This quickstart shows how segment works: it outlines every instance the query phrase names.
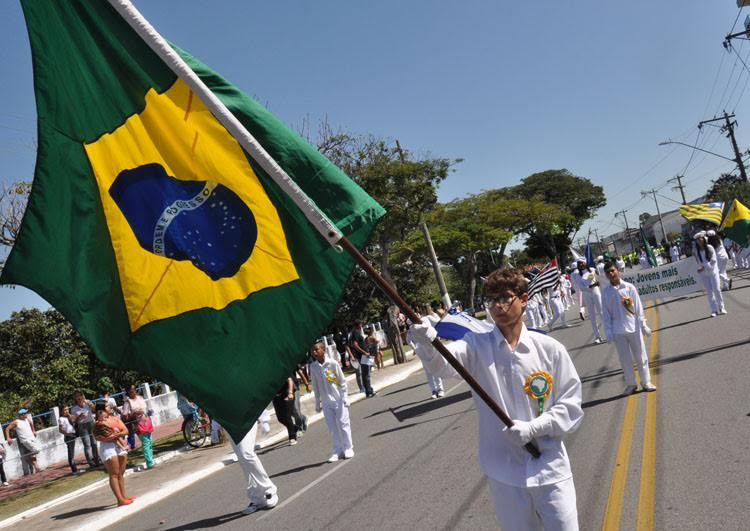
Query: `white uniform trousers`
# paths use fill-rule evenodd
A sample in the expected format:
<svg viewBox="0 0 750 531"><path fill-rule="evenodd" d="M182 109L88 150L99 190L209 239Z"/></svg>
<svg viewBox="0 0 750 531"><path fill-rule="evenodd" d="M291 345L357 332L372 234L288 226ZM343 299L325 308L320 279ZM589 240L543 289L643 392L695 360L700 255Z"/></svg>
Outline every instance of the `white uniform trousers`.
<svg viewBox="0 0 750 531"><path fill-rule="evenodd" d="M648 362L648 356L644 341L640 329L634 332L622 334L615 334L614 339L615 345L623 372L626 386L635 386L636 384L633 368L633 364L635 364L639 373L642 386L651 383Z"/></svg>
<svg viewBox="0 0 750 531"><path fill-rule="evenodd" d="M349 410L341 401L337 404L323 405L323 412L326 423L332 438L333 453L342 457L345 451L353 449Z"/></svg>
<svg viewBox="0 0 750 531"><path fill-rule="evenodd" d="M600 320L603 320L602 313L602 309L601 296L594 293L585 293L583 297L585 307L587 311L589 320L590 320L593 334L595 338L602 338L597 321L597 314Z"/></svg>
<svg viewBox="0 0 750 531"><path fill-rule="evenodd" d="M541 326L546 323L549 319L546 311L545 306L542 302L538 304L539 326Z"/></svg>
<svg viewBox="0 0 750 531"><path fill-rule="evenodd" d="M571 288L567 287L563 289L563 300L564 306L566 310L573 306L573 301L571 293Z"/></svg>
<svg viewBox="0 0 750 531"><path fill-rule="evenodd" d="M560 297L550 297L550 305L553 315L553 316L549 324L550 331L552 329L553 325L559 318L563 326L567 326L565 315L565 309L563 305L562 301Z"/></svg>
<svg viewBox="0 0 750 531"><path fill-rule="evenodd" d="M247 494L251 502L260 506L268 505L268 499L266 495L275 496L277 491L275 484L271 481L255 451L255 444L257 432L257 421L251 429L241 441L238 445L230 438L230 442L234 451L237 456L247 480Z"/></svg>
<svg viewBox="0 0 750 531"><path fill-rule="evenodd" d="M712 313L718 313L724 310L724 302L720 287L720 279L718 271L712 273L710 271L699 274L704 285L711 310Z"/></svg>
<svg viewBox="0 0 750 531"><path fill-rule="evenodd" d="M529 306L528 305L525 313L526 319L526 323L528 328L537 328L537 313L536 308Z"/></svg>
<svg viewBox="0 0 750 531"><path fill-rule="evenodd" d="M433 394L444 391L442 379L439 377L434 377L423 363L423 369L425 373L427 381L430 387Z"/></svg>
<svg viewBox="0 0 750 531"><path fill-rule="evenodd" d="M515 531L537 530L554 531L578 531L578 525L575 486L572 477L553 484L536 487L516 487L488 478L491 493L494 502L497 519L502 530Z"/></svg>
<svg viewBox="0 0 750 531"><path fill-rule="evenodd" d="M717 253L717 266L719 270L720 284L721 288L725 289L729 289L729 277L727 273L727 267L729 259L727 255L723 253L721 254Z"/></svg>

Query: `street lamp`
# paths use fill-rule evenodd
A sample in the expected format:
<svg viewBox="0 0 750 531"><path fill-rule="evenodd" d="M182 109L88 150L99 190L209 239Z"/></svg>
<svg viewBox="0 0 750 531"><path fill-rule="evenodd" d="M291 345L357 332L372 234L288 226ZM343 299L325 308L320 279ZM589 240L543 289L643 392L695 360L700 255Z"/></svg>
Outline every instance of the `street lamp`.
<svg viewBox="0 0 750 531"><path fill-rule="evenodd" d="M661 146L673 144L683 145L692 149L704 152L721 158L726 160L731 161L736 163L736 160L704 149L688 144L681 142L669 140L670 141L664 141L659 143L658 145Z"/></svg>

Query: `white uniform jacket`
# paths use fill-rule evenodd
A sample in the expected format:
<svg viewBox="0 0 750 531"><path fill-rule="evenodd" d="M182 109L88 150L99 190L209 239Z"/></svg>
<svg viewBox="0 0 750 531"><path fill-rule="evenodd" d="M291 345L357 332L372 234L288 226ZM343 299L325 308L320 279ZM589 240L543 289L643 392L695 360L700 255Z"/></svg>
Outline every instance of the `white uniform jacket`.
<svg viewBox="0 0 750 531"><path fill-rule="evenodd" d="M311 380L316 401L316 410L320 410L323 406L336 407L347 400L347 385L345 377L339 364L335 360L326 359L322 364L316 360L309 364Z"/></svg>
<svg viewBox="0 0 750 531"><path fill-rule="evenodd" d="M592 288L590 286L598 280L594 268L589 268L583 271L583 274L577 270L571 273L571 280L575 289L587 297L595 294L599 292L599 287L596 286Z"/></svg>
<svg viewBox="0 0 750 531"><path fill-rule="evenodd" d="M569 460L561 436L577 429L583 419L581 383L574 366L564 346L552 337L528 330L524 325L517 346L513 351L497 327L486 333L467 333L463 339L448 345L453 354L487 392L512 419L530 421L538 417L538 401L525 393L524 386L529 375L538 371L544 371L551 375L553 382L550 394L544 401L544 411L540 417L545 419L542 435L535 439L541 451L541 457L535 459L523 448L513 442L503 424L480 397L473 395L479 418L479 462L485 474L494 480L517 487L532 487L552 484L572 477ZM458 377L458 373L432 348L428 368L436 377Z"/></svg>
<svg viewBox="0 0 750 531"><path fill-rule="evenodd" d="M645 322L645 317L642 303L637 290L633 284L621 280L618 286L609 285L604 288L602 296L602 319L607 337L612 338L617 335L639 331ZM629 298L631 312L626 308L624 301Z"/></svg>

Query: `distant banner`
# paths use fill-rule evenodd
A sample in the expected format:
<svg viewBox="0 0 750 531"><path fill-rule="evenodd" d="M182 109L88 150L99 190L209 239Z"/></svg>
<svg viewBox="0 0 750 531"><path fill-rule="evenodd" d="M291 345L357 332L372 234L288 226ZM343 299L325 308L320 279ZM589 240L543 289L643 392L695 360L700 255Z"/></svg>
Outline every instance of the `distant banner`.
<svg viewBox="0 0 750 531"><path fill-rule="evenodd" d="M687 258L676 262L649 269L629 271L620 275L622 279L635 285L640 295L642 300L648 300L682 296L703 290L703 284L697 271L698 264L694 258Z"/></svg>

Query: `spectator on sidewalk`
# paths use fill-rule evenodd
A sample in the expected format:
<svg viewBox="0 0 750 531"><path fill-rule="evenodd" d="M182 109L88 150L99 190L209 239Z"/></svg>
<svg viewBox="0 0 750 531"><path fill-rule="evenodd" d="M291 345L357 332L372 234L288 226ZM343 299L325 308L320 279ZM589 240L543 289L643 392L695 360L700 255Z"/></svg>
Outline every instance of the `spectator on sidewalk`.
<svg viewBox="0 0 750 531"><path fill-rule="evenodd" d="M346 347L348 351L348 356L351 367L356 371L356 379L360 394L361 393L367 393L362 377L362 370L360 362L363 350L358 348L359 344L356 337L359 331L361 324L357 321L353 326L347 335L346 343Z"/></svg>
<svg viewBox="0 0 750 531"><path fill-rule="evenodd" d="M378 370L384 368L384 364L383 360L382 351L379 344L379 341L375 335L375 329L369 326L366 330L367 335L366 340L367 349L369 354L373 359Z"/></svg>
<svg viewBox="0 0 750 531"><path fill-rule="evenodd" d="M301 435L307 431L308 418L301 412L300 397L300 388L299 383L301 379L309 393L310 389L310 382L306 373L305 365L306 354L301 364L298 364L295 373L292 375L294 396L294 405L293 414L295 422L299 428L299 435Z"/></svg>
<svg viewBox="0 0 750 531"><path fill-rule="evenodd" d="M294 385L292 377L287 377L283 382L277 393L273 399L273 405L278 421L287 428L289 441L289 445L296 445L299 427L294 419Z"/></svg>
<svg viewBox="0 0 750 531"><path fill-rule="evenodd" d="M122 413L127 422L131 422L142 444L144 457L146 462L146 467L149 469L154 467L152 443L152 439L153 425L148 414L148 407L144 398L137 393L135 384L131 384L127 387L126 396L123 401Z"/></svg>
<svg viewBox="0 0 750 531"><path fill-rule="evenodd" d="M129 505L136 499L132 496L127 496L124 483L124 475L127 464L128 445L126 441L127 429L121 419L109 413L108 403L99 403L96 407L96 420L94 430L96 440L100 442L102 458L109 476L109 485L117 500L118 506Z"/></svg>
<svg viewBox="0 0 750 531"><path fill-rule="evenodd" d="M351 332L350 338L350 347L360 366L362 383L366 397L371 397L376 395L371 386L371 370L375 360L370 357L367 347L366 338L361 322L356 322Z"/></svg>
<svg viewBox="0 0 750 531"><path fill-rule="evenodd" d="M68 463L73 474L77 474L77 467L75 461L75 452L76 432L75 428L70 420L70 411L68 406L65 405L61 407L61 414L58 423L58 431L63 435L67 450Z"/></svg>
<svg viewBox="0 0 750 531"><path fill-rule="evenodd" d="M5 444L0 440L0 482L1 486L7 486L8 484L6 476L4 469L4 461L6 453Z"/></svg>
<svg viewBox="0 0 750 531"><path fill-rule="evenodd" d="M71 421L74 422L77 436L81 438L84 446L84 452L87 463L90 468L101 466L96 443L93 435L94 417L94 406L92 402L87 399L81 390L76 390L74 394L75 405L70 409Z"/></svg>
<svg viewBox="0 0 750 531"><path fill-rule="evenodd" d="M117 405L116 401L110 394L108 390L104 390L102 393L102 397L101 399L104 403L109 405L112 409L112 413L120 417L121 412L119 407Z"/></svg>
<svg viewBox="0 0 750 531"><path fill-rule="evenodd" d="M315 398L316 412L323 412L326 423L332 438L333 452L327 462L336 462L341 458L348 459L354 457L349 411L348 407L347 384L342 369L336 361L325 358L326 348L322 342L316 342L313 347L314 362L310 364L310 372Z"/></svg>
<svg viewBox="0 0 750 531"><path fill-rule="evenodd" d="M24 475L30 475L40 471L36 461L36 456L41 450L41 444L37 438L35 429L29 411L25 408L21 408L18 412L18 417L5 427L5 433L6 439L9 445L14 441L9 432L15 430Z"/></svg>

